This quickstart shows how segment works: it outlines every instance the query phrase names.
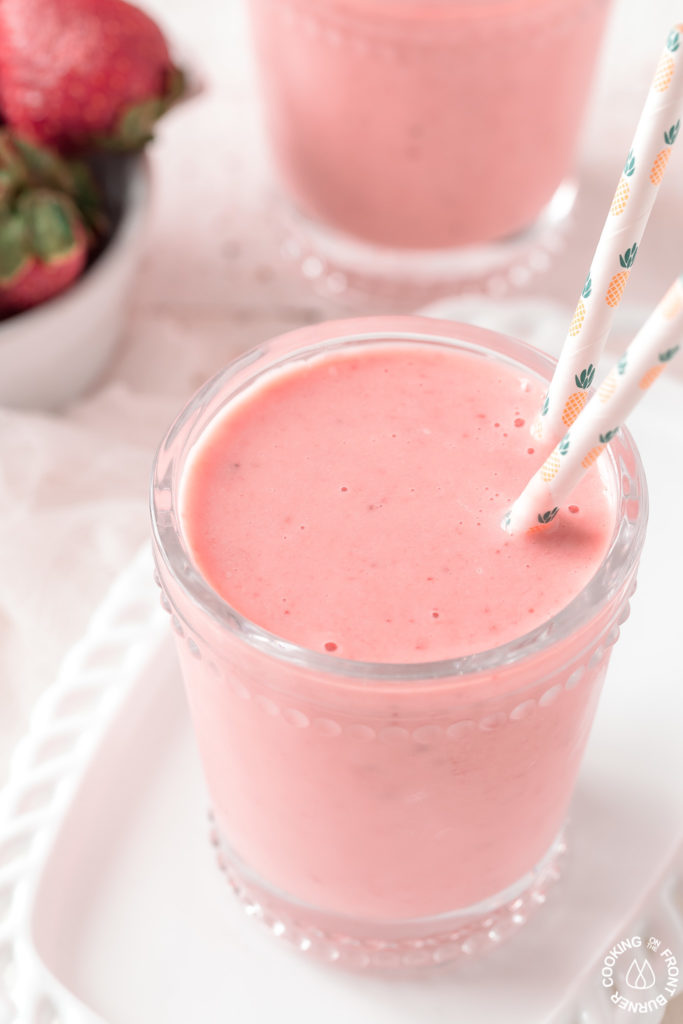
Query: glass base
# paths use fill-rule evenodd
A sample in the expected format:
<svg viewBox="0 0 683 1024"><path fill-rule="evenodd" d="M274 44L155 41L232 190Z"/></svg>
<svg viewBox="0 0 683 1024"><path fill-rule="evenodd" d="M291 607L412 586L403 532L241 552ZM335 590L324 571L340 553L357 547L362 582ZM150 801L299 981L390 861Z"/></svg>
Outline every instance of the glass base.
<svg viewBox="0 0 683 1024"><path fill-rule="evenodd" d="M211 841L215 848L218 864L248 915L263 922L272 933L308 955L350 969L395 970L406 971L438 967L487 952L506 940L525 924L530 915L545 902L548 890L560 875L559 865L566 846L562 832L535 868L515 884L485 901L454 912L403 921L363 921L343 915L317 910L274 890L255 877L226 844L218 830L213 814L209 813Z"/></svg>
<svg viewBox="0 0 683 1024"><path fill-rule="evenodd" d="M317 293L351 307L373 303L396 310L410 309L445 295L466 294L486 294L497 298L525 285L534 275L547 269L554 254L563 248L577 193L576 180L566 179L532 225L516 235L491 243L435 250L387 248L362 241L312 219L293 206L289 200L279 197L274 200L274 218L280 233L280 251L285 260L295 264Z"/></svg>

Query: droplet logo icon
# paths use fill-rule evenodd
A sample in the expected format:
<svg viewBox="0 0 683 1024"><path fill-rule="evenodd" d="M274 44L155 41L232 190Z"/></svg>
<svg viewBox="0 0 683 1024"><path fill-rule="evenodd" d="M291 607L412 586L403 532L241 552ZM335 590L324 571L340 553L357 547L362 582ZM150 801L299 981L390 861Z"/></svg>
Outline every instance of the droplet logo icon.
<svg viewBox="0 0 683 1024"><path fill-rule="evenodd" d="M640 965L635 957L628 970L625 980L626 984L633 989L640 990L646 990L652 988L656 982L655 974L652 967L646 958Z"/></svg>

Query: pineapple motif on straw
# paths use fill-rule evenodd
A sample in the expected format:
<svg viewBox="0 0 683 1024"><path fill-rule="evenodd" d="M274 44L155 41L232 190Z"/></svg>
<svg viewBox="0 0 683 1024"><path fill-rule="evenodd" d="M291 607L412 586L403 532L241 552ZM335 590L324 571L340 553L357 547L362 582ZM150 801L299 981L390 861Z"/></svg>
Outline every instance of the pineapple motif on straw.
<svg viewBox="0 0 683 1024"><path fill-rule="evenodd" d="M552 523L559 511L559 506L556 506L551 509L537 515L537 521L535 526L531 527L527 532L531 534L542 532Z"/></svg>
<svg viewBox="0 0 683 1024"><path fill-rule="evenodd" d="M628 358L625 353L618 362L616 367L611 370L599 388L597 394L597 398L604 403L608 401L612 396L616 389L619 377L624 375L627 367Z"/></svg>
<svg viewBox="0 0 683 1024"><path fill-rule="evenodd" d="M580 373L575 375L575 383L577 390L571 393L564 406L562 414L562 422L567 426L571 426L583 408L588 399L588 389L592 386L596 370L592 362L589 366L581 370Z"/></svg>
<svg viewBox="0 0 683 1024"><path fill-rule="evenodd" d="M541 469L541 474L544 481L548 483L552 481L559 471L560 467L561 456L567 455L570 445L569 435L567 433L557 447L553 450L544 463Z"/></svg>
<svg viewBox="0 0 683 1024"><path fill-rule="evenodd" d="M609 442L618 432L618 427L599 435L599 444L590 449L580 464L587 469L598 459L605 447Z"/></svg>
<svg viewBox="0 0 683 1024"><path fill-rule="evenodd" d="M652 166L650 173L650 180L655 186L661 183L671 152L671 148L676 140L680 127L680 119L666 131L663 136L666 147L658 153Z"/></svg>
<svg viewBox="0 0 683 1024"><path fill-rule="evenodd" d="M549 394L546 392L542 406L539 414L535 419L531 427L531 434L534 439L538 440L542 440L543 436L543 417L547 416L549 408Z"/></svg>
<svg viewBox="0 0 683 1024"><path fill-rule="evenodd" d="M555 444L586 404L586 382L580 379L590 363L597 364L616 311L622 300L638 251L642 235L670 158L669 152L680 134L683 100L683 67L678 66L683 60L683 22L671 28L632 141L584 286L573 314L555 373L548 387L543 408L533 421L530 432L535 439ZM617 369L604 383L599 395L603 402L622 389ZM671 309L677 309L683 293L671 298ZM515 522L521 518L519 511L512 517Z"/></svg>
<svg viewBox="0 0 683 1024"><path fill-rule="evenodd" d="M623 295L630 272L636 258L638 247L636 242L623 253L619 255L619 259L620 265L623 269L611 278L605 297L605 300L608 306L615 307L619 304Z"/></svg>
<svg viewBox="0 0 683 1024"><path fill-rule="evenodd" d="M680 349L680 344L658 354L658 363L646 372L639 382L639 386L642 390L646 390L651 387L664 370L666 363L672 359Z"/></svg>
<svg viewBox="0 0 683 1024"><path fill-rule="evenodd" d="M682 26L677 24L671 31L667 39L666 50L659 62L657 67L653 84L654 90L658 92L665 92L669 87L673 78L675 67L675 62L671 54L676 53L680 46Z"/></svg>
<svg viewBox="0 0 683 1024"><path fill-rule="evenodd" d="M636 164L632 148L629 153L616 191L610 209L611 216L618 216L625 210L630 193L630 184L629 179L633 176Z"/></svg>
<svg viewBox="0 0 683 1024"><path fill-rule="evenodd" d="M569 334L573 337L578 335L585 319L586 313L585 300L591 296L592 286L591 274L589 272L579 301L569 327Z"/></svg>

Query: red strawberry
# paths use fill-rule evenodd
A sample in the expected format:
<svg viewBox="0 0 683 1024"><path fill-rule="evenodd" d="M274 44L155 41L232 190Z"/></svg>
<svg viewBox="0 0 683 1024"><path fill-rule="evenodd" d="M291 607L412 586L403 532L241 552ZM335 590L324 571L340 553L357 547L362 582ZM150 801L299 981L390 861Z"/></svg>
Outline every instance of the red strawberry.
<svg viewBox="0 0 683 1024"><path fill-rule="evenodd" d="M68 152L100 145L126 150L140 148L151 136L152 124L183 91L182 73L172 65L165 39L156 24L144 12L122 0L0 0L0 107L8 124L30 137Z"/></svg>
<svg viewBox="0 0 683 1024"><path fill-rule="evenodd" d="M66 289L80 274L86 263L88 251L87 235L74 204L68 197L50 190L35 190L20 197L15 212L0 218L0 314L17 312L38 304Z"/></svg>
<svg viewBox="0 0 683 1024"><path fill-rule="evenodd" d="M70 285L85 267L90 248L106 225L95 187L85 165L66 161L47 149L26 142L6 129L0 129L0 316L20 311L52 297Z"/></svg>

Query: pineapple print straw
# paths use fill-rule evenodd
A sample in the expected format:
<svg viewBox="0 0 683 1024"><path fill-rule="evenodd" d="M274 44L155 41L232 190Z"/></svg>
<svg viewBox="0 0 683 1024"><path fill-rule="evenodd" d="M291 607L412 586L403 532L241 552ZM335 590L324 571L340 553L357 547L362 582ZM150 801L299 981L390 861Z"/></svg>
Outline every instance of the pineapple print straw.
<svg viewBox="0 0 683 1024"><path fill-rule="evenodd" d="M531 431L536 438L554 444L572 424L586 403L597 364L638 252L638 248L668 162L671 149L679 133L681 103L683 95L683 24L673 27L668 35L665 49L660 60L604 226L555 371L541 411Z"/></svg>
<svg viewBox="0 0 683 1024"><path fill-rule="evenodd" d="M683 278L678 278L640 330L620 360L611 370L597 391L531 480L504 519L503 526L511 533L542 530L555 518L561 505L618 431L628 415L674 358L683 342Z"/></svg>

